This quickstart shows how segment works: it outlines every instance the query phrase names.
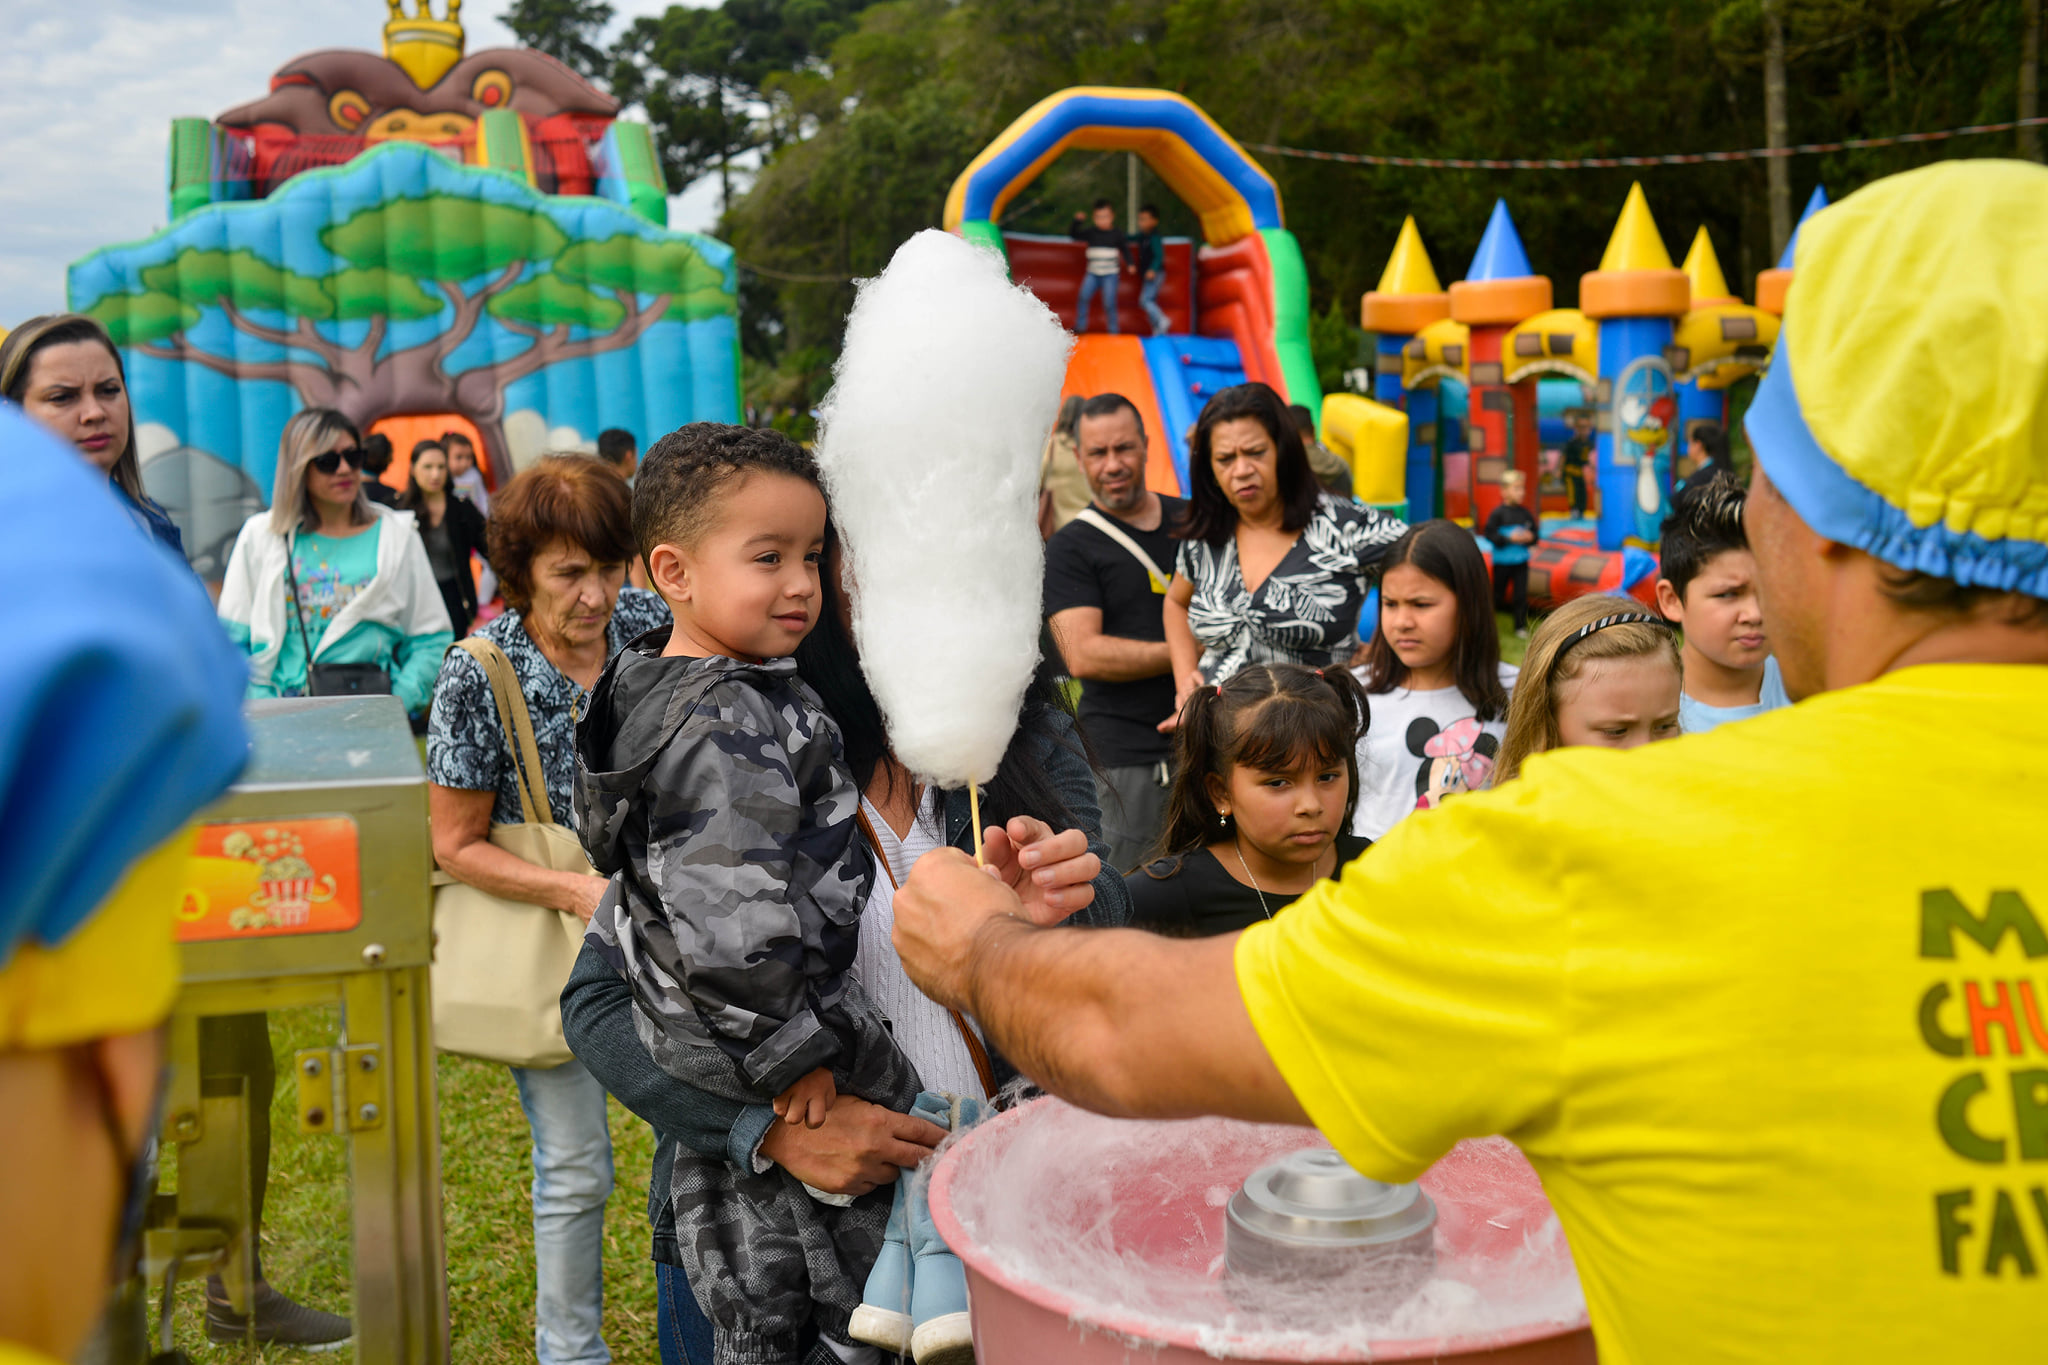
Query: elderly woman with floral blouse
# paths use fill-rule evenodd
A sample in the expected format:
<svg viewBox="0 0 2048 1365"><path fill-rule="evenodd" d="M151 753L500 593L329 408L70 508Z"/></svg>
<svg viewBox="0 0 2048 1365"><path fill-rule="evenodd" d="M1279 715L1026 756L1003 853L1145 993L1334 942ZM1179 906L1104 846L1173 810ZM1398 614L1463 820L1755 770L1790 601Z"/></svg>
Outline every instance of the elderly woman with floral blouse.
<svg viewBox="0 0 2048 1365"><path fill-rule="evenodd" d="M658 595L623 585L633 551L629 491L613 471L586 456L550 456L522 472L492 498L488 554L509 609L477 632L504 650L529 707L552 818L570 826L576 710L610 657L636 636L670 618ZM603 1211L614 1182L604 1090L579 1061L550 1068L512 1068L533 1136L537 1359L544 1365L585 1365L610 1359L601 1335ZM433 843L437 864L451 876L488 893L590 918L606 883L602 877L541 868L489 842L490 825L521 822L517 770L488 680L476 660L456 649L442 663L429 726L427 765Z"/></svg>

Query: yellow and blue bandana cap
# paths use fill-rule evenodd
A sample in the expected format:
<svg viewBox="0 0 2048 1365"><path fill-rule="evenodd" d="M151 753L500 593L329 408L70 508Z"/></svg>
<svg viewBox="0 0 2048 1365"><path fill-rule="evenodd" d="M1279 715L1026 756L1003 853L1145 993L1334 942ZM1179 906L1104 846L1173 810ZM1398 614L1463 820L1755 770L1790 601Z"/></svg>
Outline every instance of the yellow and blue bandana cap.
<svg viewBox="0 0 2048 1365"><path fill-rule="evenodd" d="M1810 218L1800 233L1783 333L1744 424L1757 458L1779 492L1813 531L1897 566L1968 585L2048 598L2048 168L2013 160L1950 161L1880 180Z"/></svg>
<svg viewBox="0 0 2048 1365"><path fill-rule="evenodd" d="M10 584L0 603L0 896L0 1051L49 1048L149 1028L167 1015L179 981L173 927L194 814L225 790L247 759L248 736L239 712L247 671L191 570L138 528L99 472L16 410L0 407L0 583Z"/></svg>

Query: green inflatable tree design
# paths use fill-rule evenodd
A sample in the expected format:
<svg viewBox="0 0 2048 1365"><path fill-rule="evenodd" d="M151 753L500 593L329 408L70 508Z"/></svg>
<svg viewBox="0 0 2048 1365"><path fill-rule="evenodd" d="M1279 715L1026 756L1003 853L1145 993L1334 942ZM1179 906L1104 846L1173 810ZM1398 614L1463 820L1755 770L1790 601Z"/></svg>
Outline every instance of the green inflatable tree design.
<svg viewBox="0 0 2048 1365"><path fill-rule="evenodd" d="M336 408L364 425L390 412L458 412L476 424L495 458L507 456L502 427L505 386L554 363L629 347L664 317L687 321L729 313L734 305L721 272L684 239L649 240L627 233L596 240L574 240L539 209L438 194L368 206L320 233L320 241L341 264L328 275L303 274L247 251L191 248L140 272L141 289L103 296L85 310L107 326L116 343L160 359L198 364L237 379L290 382L306 405ZM236 331L285 349L279 360L250 360L202 348L188 336L207 309L218 309ZM446 364L488 317L526 344L487 364L451 375ZM390 322L446 318L432 339L385 351ZM361 340L346 345L321 331L321 325L367 320ZM254 315L283 316L282 326Z"/></svg>

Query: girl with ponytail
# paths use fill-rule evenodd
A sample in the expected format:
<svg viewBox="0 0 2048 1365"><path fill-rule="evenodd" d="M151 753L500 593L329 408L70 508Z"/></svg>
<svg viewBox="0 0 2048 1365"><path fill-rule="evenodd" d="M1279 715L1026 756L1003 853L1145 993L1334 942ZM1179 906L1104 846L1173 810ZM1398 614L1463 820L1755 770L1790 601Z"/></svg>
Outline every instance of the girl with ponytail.
<svg viewBox="0 0 2048 1365"><path fill-rule="evenodd" d="M1281 911L1323 878L1332 877L1371 842L1347 833L1358 793L1356 750L1369 715L1366 693L1347 670L1275 663L1247 665L1221 684L1207 684L1193 691L1179 714L1176 735L1177 773L1169 796L1165 828L1155 859L1127 876L1135 925L1182 936L1203 936L1240 930Z"/></svg>

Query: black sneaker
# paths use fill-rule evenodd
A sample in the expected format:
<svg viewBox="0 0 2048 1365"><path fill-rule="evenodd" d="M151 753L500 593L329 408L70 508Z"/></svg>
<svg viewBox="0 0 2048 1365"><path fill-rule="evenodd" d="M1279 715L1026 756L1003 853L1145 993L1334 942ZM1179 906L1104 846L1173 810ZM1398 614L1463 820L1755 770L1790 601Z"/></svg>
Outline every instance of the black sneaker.
<svg viewBox="0 0 2048 1365"><path fill-rule="evenodd" d="M348 1343L353 1333L350 1319L300 1304L260 1280L253 1292L254 1341L258 1344L281 1344L311 1351L336 1351ZM209 1341L220 1344L241 1344L250 1340L249 1319L232 1309L223 1297L215 1297L220 1281L210 1278L207 1299L207 1329Z"/></svg>

